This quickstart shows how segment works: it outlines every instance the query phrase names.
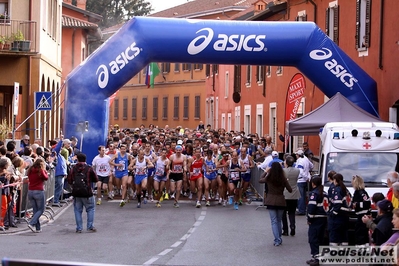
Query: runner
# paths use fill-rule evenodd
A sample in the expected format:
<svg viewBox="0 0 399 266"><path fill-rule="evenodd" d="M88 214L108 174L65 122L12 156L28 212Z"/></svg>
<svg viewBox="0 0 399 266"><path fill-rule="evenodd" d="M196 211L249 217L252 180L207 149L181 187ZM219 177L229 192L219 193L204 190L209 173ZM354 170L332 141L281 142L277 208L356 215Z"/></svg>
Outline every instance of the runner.
<svg viewBox="0 0 399 266"><path fill-rule="evenodd" d="M125 144L121 144L120 149L114 156L110 161L110 165L115 167L115 171L116 185L118 190L120 189L122 190L121 194L122 198L120 203L120 207L122 207L126 204L127 192L128 170L128 163L130 156L130 154L126 152L127 148Z"/></svg>
<svg viewBox="0 0 399 266"><path fill-rule="evenodd" d="M218 159L217 160L217 167L218 171L217 180L219 192L219 200L218 204L222 204L223 202L223 207L225 207L227 202L227 194L228 174L228 163L230 158L230 154L229 153L224 146L221 150L221 154L220 154Z"/></svg>
<svg viewBox="0 0 399 266"><path fill-rule="evenodd" d="M149 160L150 160L154 166L157 160L157 156L156 156L154 151L153 150L152 143L149 141L147 141L144 146L144 157ZM153 186L155 169L154 167L149 169L148 170L148 176L147 185L148 197L152 203L153 199ZM146 195L143 195L143 197L146 197Z"/></svg>
<svg viewBox="0 0 399 266"><path fill-rule="evenodd" d="M108 199L113 200L114 196L114 185L113 183L115 179L114 171L115 173L115 167L111 167L110 172L108 186L109 190L108 195ZM110 143L107 150L105 154L111 157L111 158L116 154L117 150L115 147L116 146L112 143Z"/></svg>
<svg viewBox="0 0 399 266"><path fill-rule="evenodd" d="M232 154L232 158L230 159L228 164L229 166L229 182L228 186L229 192L229 197L233 197L231 196L234 195L234 209L238 211L238 204L239 196L241 188L240 179L241 172L245 172L246 170L245 166L241 165L240 161L239 161L237 152L235 150Z"/></svg>
<svg viewBox="0 0 399 266"><path fill-rule="evenodd" d="M170 192L173 193L176 191L174 206L175 208L179 208L179 204L180 192L182 187L183 177L187 170L187 163L186 156L182 154L182 146L178 145L177 145L175 149L175 154L171 155L169 159L170 161L171 169L169 177L170 181Z"/></svg>
<svg viewBox="0 0 399 266"><path fill-rule="evenodd" d="M98 148L99 154L94 158L92 162L92 166L96 173L98 178L97 187L97 205L101 205L102 199L102 189L104 192L108 190L109 177L111 173L111 169L110 164L111 157L107 155L105 155L105 147L101 145ZM108 195L110 192L112 191L108 191Z"/></svg>
<svg viewBox="0 0 399 266"><path fill-rule="evenodd" d="M165 184L166 182L169 178L169 168L170 162L168 158L166 156L167 152L166 148L162 148L160 155L157 160L155 167L154 186L155 193L156 207L160 208L161 206L160 202L164 199L161 197L163 189L165 188Z"/></svg>
<svg viewBox="0 0 399 266"><path fill-rule="evenodd" d="M138 156L137 158L132 160L131 164L129 165L129 169L134 170L135 172L135 183L137 191L137 197L138 201L137 208L141 208L141 193L143 190L143 201L145 205L147 203L146 194L147 183L148 173L148 169L154 167L153 163L148 159L147 160L144 156L144 150L139 150Z"/></svg>
<svg viewBox="0 0 399 266"><path fill-rule="evenodd" d="M191 193L195 194L195 190L196 190L197 196L196 208L200 208L201 206L201 201L203 182L203 177L202 170L204 165L204 161L202 157L201 156L201 148L197 146L194 150L194 157L190 158L188 162L189 167L190 171L190 187Z"/></svg>
<svg viewBox="0 0 399 266"><path fill-rule="evenodd" d="M243 195L241 194L244 194L245 199L246 197L246 192L250 183L251 175L251 170L254 166L254 164L252 156L247 153L247 147L243 147L241 148L240 159L241 163L246 169L246 171L241 174L242 180L242 190L240 189L239 201L239 205L242 205L242 201Z"/></svg>
<svg viewBox="0 0 399 266"><path fill-rule="evenodd" d="M204 179L205 195L206 199L208 199L206 202L206 206L210 206L210 200L209 202L210 192L210 188L212 189L212 193L215 194L216 192L217 182L216 178L217 174L216 162L216 158L213 157L213 152L211 149L207 151L207 155L205 159L205 161L206 169L204 173L205 178Z"/></svg>

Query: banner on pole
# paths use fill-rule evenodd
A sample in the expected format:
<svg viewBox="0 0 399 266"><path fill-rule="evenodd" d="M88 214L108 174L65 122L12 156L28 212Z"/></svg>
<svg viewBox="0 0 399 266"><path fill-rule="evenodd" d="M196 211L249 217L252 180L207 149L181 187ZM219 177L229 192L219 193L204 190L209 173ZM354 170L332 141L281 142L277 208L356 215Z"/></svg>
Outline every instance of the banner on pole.
<svg viewBox="0 0 399 266"><path fill-rule="evenodd" d="M14 87L13 104L13 113L16 117L18 115L19 99L19 84L18 82L14 82Z"/></svg>

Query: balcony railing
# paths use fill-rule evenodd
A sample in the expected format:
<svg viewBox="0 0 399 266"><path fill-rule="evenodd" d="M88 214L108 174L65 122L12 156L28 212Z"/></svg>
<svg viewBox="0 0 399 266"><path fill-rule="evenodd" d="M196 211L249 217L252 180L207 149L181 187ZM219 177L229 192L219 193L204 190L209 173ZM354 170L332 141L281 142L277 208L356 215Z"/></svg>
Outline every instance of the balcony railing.
<svg viewBox="0 0 399 266"><path fill-rule="evenodd" d="M5 18L0 18L0 52L37 52L37 30L36 32L37 23L34 21L29 21L13 20Z"/></svg>

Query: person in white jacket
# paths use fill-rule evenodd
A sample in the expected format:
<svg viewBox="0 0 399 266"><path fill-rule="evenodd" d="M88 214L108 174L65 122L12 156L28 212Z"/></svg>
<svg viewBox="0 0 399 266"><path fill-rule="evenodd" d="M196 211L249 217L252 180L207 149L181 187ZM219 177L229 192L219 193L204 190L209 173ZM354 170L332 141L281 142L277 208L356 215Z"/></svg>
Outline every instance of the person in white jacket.
<svg viewBox="0 0 399 266"><path fill-rule="evenodd" d="M295 164L295 167L299 169L300 173L298 179L298 183L297 183L301 196L298 201L298 210L297 214L300 215L305 215L306 213L306 187L311 178L310 172L313 168L313 163L304 155L304 151L302 149L298 149L295 154L296 154L297 160Z"/></svg>

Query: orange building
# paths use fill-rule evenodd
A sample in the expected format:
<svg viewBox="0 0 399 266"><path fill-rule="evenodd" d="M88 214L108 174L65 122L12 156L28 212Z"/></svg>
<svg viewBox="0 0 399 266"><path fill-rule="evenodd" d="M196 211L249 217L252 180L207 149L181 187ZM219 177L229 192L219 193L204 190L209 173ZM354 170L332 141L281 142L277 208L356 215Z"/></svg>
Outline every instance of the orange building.
<svg viewBox="0 0 399 266"><path fill-rule="evenodd" d="M209 65L197 64L167 63L157 62L161 73L155 78L155 84L153 88L149 88L145 85L146 69L134 77L122 88L118 91L114 100L110 107L110 125L118 124L122 128L133 128L144 124L147 128L150 123L160 127L167 125L171 127L181 126L189 128L196 128L200 121L205 121L207 116L205 107L208 96L206 88L206 82L209 78L210 69ZM215 19L226 20L239 13L251 6L252 1L222 0L217 1L211 0L202 0L200 1L192 1L182 5L150 15L154 17L165 17L199 19ZM105 36L114 34L122 25L119 25L103 30Z"/></svg>

